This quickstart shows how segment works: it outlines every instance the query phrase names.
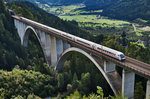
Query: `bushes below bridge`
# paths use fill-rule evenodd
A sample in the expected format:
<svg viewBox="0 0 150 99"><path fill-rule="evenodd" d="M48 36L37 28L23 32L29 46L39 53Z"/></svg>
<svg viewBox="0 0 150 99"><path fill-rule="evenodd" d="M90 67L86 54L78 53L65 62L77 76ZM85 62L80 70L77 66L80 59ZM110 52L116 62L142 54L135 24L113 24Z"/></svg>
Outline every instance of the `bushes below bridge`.
<svg viewBox="0 0 150 99"><path fill-rule="evenodd" d="M4 98L10 99L11 97L15 97L19 95L25 97L29 96L28 95L33 93L37 95L38 96L42 97L49 96L53 95L56 91L56 81L53 76L42 74L40 72L36 72L32 71L14 69L14 70L10 72L0 70L0 88L1 97L6 97Z"/></svg>

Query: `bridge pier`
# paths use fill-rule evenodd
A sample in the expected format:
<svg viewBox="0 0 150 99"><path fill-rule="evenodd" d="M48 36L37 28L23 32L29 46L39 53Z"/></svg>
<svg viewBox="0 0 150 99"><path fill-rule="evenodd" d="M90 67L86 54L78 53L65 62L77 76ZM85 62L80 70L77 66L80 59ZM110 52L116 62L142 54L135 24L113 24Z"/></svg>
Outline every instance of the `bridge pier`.
<svg viewBox="0 0 150 99"><path fill-rule="evenodd" d="M46 34L45 37L45 52L46 60L49 66L50 64L51 66L51 58L50 45L51 44L50 35Z"/></svg>
<svg viewBox="0 0 150 99"><path fill-rule="evenodd" d="M70 48L70 43L69 45L67 41L64 41L63 44L63 49L64 51L69 48Z"/></svg>
<svg viewBox="0 0 150 99"><path fill-rule="evenodd" d="M40 31L40 35L41 45L43 49L44 53L46 49L45 50L46 45L45 47L46 41L46 36L45 32Z"/></svg>
<svg viewBox="0 0 150 99"><path fill-rule="evenodd" d="M51 50L50 54L51 52L51 65L54 67L57 61L57 55L56 42L56 38L52 36L50 36L51 41L50 52Z"/></svg>
<svg viewBox="0 0 150 99"><path fill-rule="evenodd" d="M126 71L128 70L123 69L122 76L122 90L123 96L127 96L128 98L129 99L133 99L134 97L134 91L135 77L135 73L131 71Z"/></svg>
<svg viewBox="0 0 150 99"><path fill-rule="evenodd" d="M146 95L146 99L150 99L150 78L147 82Z"/></svg>
<svg viewBox="0 0 150 99"><path fill-rule="evenodd" d="M15 27L17 27L17 31L19 35L21 41L21 45L23 45L23 39L26 27L27 27L27 25L17 20L14 20Z"/></svg>
<svg viewBox="0 0 150 99"><path fill-rule="evenodd" d="M116 70L116 64L113 63L108 61L104 61L104 71L107 73L112 72Z"/></svg>
<svg viewBox="0 0 150 99"><path fill-rule="evenodd" d="M60 39L56 38L56 42L57 50L57 59L59 59L59 58L63 52L63 41Z"/></svg>
<svg viewBox="0 0 150 99"><path fill-rule="evenodd" d="M23 41L22 39L21 41L21 45L23 45L25 47L29 46L28 45L28 38L29 40L28 36L25 36ZM29 35L29 34L28 33L28 35Z"/></svg>

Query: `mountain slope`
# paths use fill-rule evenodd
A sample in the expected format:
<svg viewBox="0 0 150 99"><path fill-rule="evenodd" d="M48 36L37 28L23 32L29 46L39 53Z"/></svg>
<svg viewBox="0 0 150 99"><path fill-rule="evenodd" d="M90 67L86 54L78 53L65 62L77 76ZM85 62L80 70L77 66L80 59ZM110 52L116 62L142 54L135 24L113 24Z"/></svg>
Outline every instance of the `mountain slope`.
<svg viewBox="0 0 150 99"><path fill-rule="evenodd" d="M15 28L13 24L13 20L12 20L10 15L9 14L8 10L2 0L0 0L0 69L4 69L5 71L5 69L10 70L16 65L22 65L23 68L24 64L23 66L24 63L23 58L25 58L25 52L23 48L24 47L21 47L19 39Z"/></svg>
<svg viewBox="0 0 150 99"><path fill-rule="evenodd" d="M91 35L88 32L81 29L75 25L71 22L67 21L63 21L63 20L53 15L48 13L41 9L31 3L24 1L26 2L14 2L6 4L8 5L10 9L12 9L19 15L36 21L44 24L58 29L72 34L88 39L89 39ZM23 9L20 9L21 8Z"/></svg>
<svg viewBox="0 0 150 99"><path fill-rule="evenodd" d="M27 48L23 47L20 43L20 41L19 37L17 33L17 31L14 25L13 18L12 20L10 13L9 15L8 6L7 8L3 1L4 0L0 0L0 69L7 70L11 71L10 70L14 69L14 67L22 69L33 69L37 71L38 70L37 67L40 66L43 68L45 66L43 66L45 62L44 57L44 55L40 46L37 45L39 45L38 40L31 36L29 36L29 47ZM20 7L20 11L22 9L22 10L24 13L27 12L26 10L21 8ZM32 43L30 39L30 38L32 37ZM39 67L40 68L39 71L44 69L42 69ZM30 14L29 12L28 14ZM32 44L32 48L31 46Z"/></svg>
<svg viewBox="0 0 150 99"><path fill-rule="evenodd" d="M29 41L29 46L31 47L26 48L22 47L20 43L19 37L16 30L14 25L13 20L10 15L8 9L2 1L3 0L0 0L0 69L8 70L12 70L16 65L19 65L21 69L22 68L28 68L28 66L34 68L34 66L41 66L41 68L44 62L45 62L42 50L40 46L37 45L39 44L36 38L31 36L28 38L32 38L32 41ZM53 15L49 14L37 7L30 3L24 2L26 3L18 3L17 7L15 4L15 3L6 4L11 8L15 10L18 15L23 16L48 25L54 27L68 32L82 37L88 38L90 37L88 33L87 32L82 30L70 22L68 22L61 20Z"/></svg>
<svg viewBox="0 0 150 99"><path fill-rule="evenodd" d="M58 5L64 5L77 4L81 3L86 5L86 7L84 9L88 10L103 9L103 11L102 15L107 16L113 18L120 19L133 20L137 18L147 19L150 20L150 0L95 0L97 1L91 0L14 0L17 1L29 1L33 3L38 5L41 4L45 4L41 6L45 6L49 5L51 6ZM13 0L5 0L8 1L15 1Z"/></svg>
<svg viewBox="0 0 150 99"><path fill-rule="evenodd" d="M41 4L56 5L68 5L77 4L81 3L86 5L87 6L92 6L93 7L98 6L102 8L103 7L105 7L111 5L119 0L94 0L96 1L92 0L4 0L7 1L28 1L33 3L36 4L40 3Z"/></svg>
<svg viewBox="0 0 150 99"><path fill-rule="evenodd" d="M103 10L103 15L105 15L113 18L122 19L127 19L132 20L138 18L146 19L150 20L150 0L120 0L120 2L118 2L115 4L114 4L111 6Z"/></svg>

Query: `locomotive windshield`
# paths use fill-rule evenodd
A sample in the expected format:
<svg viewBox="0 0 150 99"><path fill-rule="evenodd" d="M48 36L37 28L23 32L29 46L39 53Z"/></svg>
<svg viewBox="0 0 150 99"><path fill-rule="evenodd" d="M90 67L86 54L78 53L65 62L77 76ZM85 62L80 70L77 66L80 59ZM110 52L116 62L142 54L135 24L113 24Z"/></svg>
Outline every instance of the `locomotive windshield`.
<svg viewBox="0 0 150 99"><path fill-rule="evenodd" d="M121 59L125 59L125 56L122 54L120 54Z"/></svg>

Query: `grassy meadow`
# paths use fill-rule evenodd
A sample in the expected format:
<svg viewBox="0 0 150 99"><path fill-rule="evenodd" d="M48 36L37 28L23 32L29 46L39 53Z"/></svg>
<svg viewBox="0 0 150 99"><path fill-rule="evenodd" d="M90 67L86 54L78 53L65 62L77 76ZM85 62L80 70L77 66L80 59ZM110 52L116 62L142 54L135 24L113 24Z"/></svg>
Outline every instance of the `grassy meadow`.
<svg viewBox="0 0 150 99"><path fill-rule="evenodd" d="M85 5L81 4L74 5L62 6L53 6L46 4L40 4L38 1L37 3L39 6L40 7L47 11L56 15L65 20L67 20L72 21L72 20L76 21L81 24L78 25L82 27L83 27L82 24L85 23L90 25L86 25L85 26L89 27L87 26L97 27L95 26L108 27L120 27L124 25L124 24L129 25L130 23L126 21L116 20L106 18L108 17L100 16L100 12L101 14L102 10L98 10L86 11L81 9L85 7ZM89 24L93 24L91 25Z"/></svg>
<svg viewBox="0 0 150 99"><path fill-rule="evenodd" d="M87 23L92 24L93 22L96 26L99 25L103 27L108 27L106 26L111 27L115 27L113 26L118 27L120 27L124 25L125 24L131 24L129 22L117 20L107 19L98 19L98 15L75 15L71 16L70 14L70 16L68 15L64 16L66 15L62 16L58 16L61 18L65 20L69 20L70 21L74 20L80 23L83 22L83 23Z"/></svg>

